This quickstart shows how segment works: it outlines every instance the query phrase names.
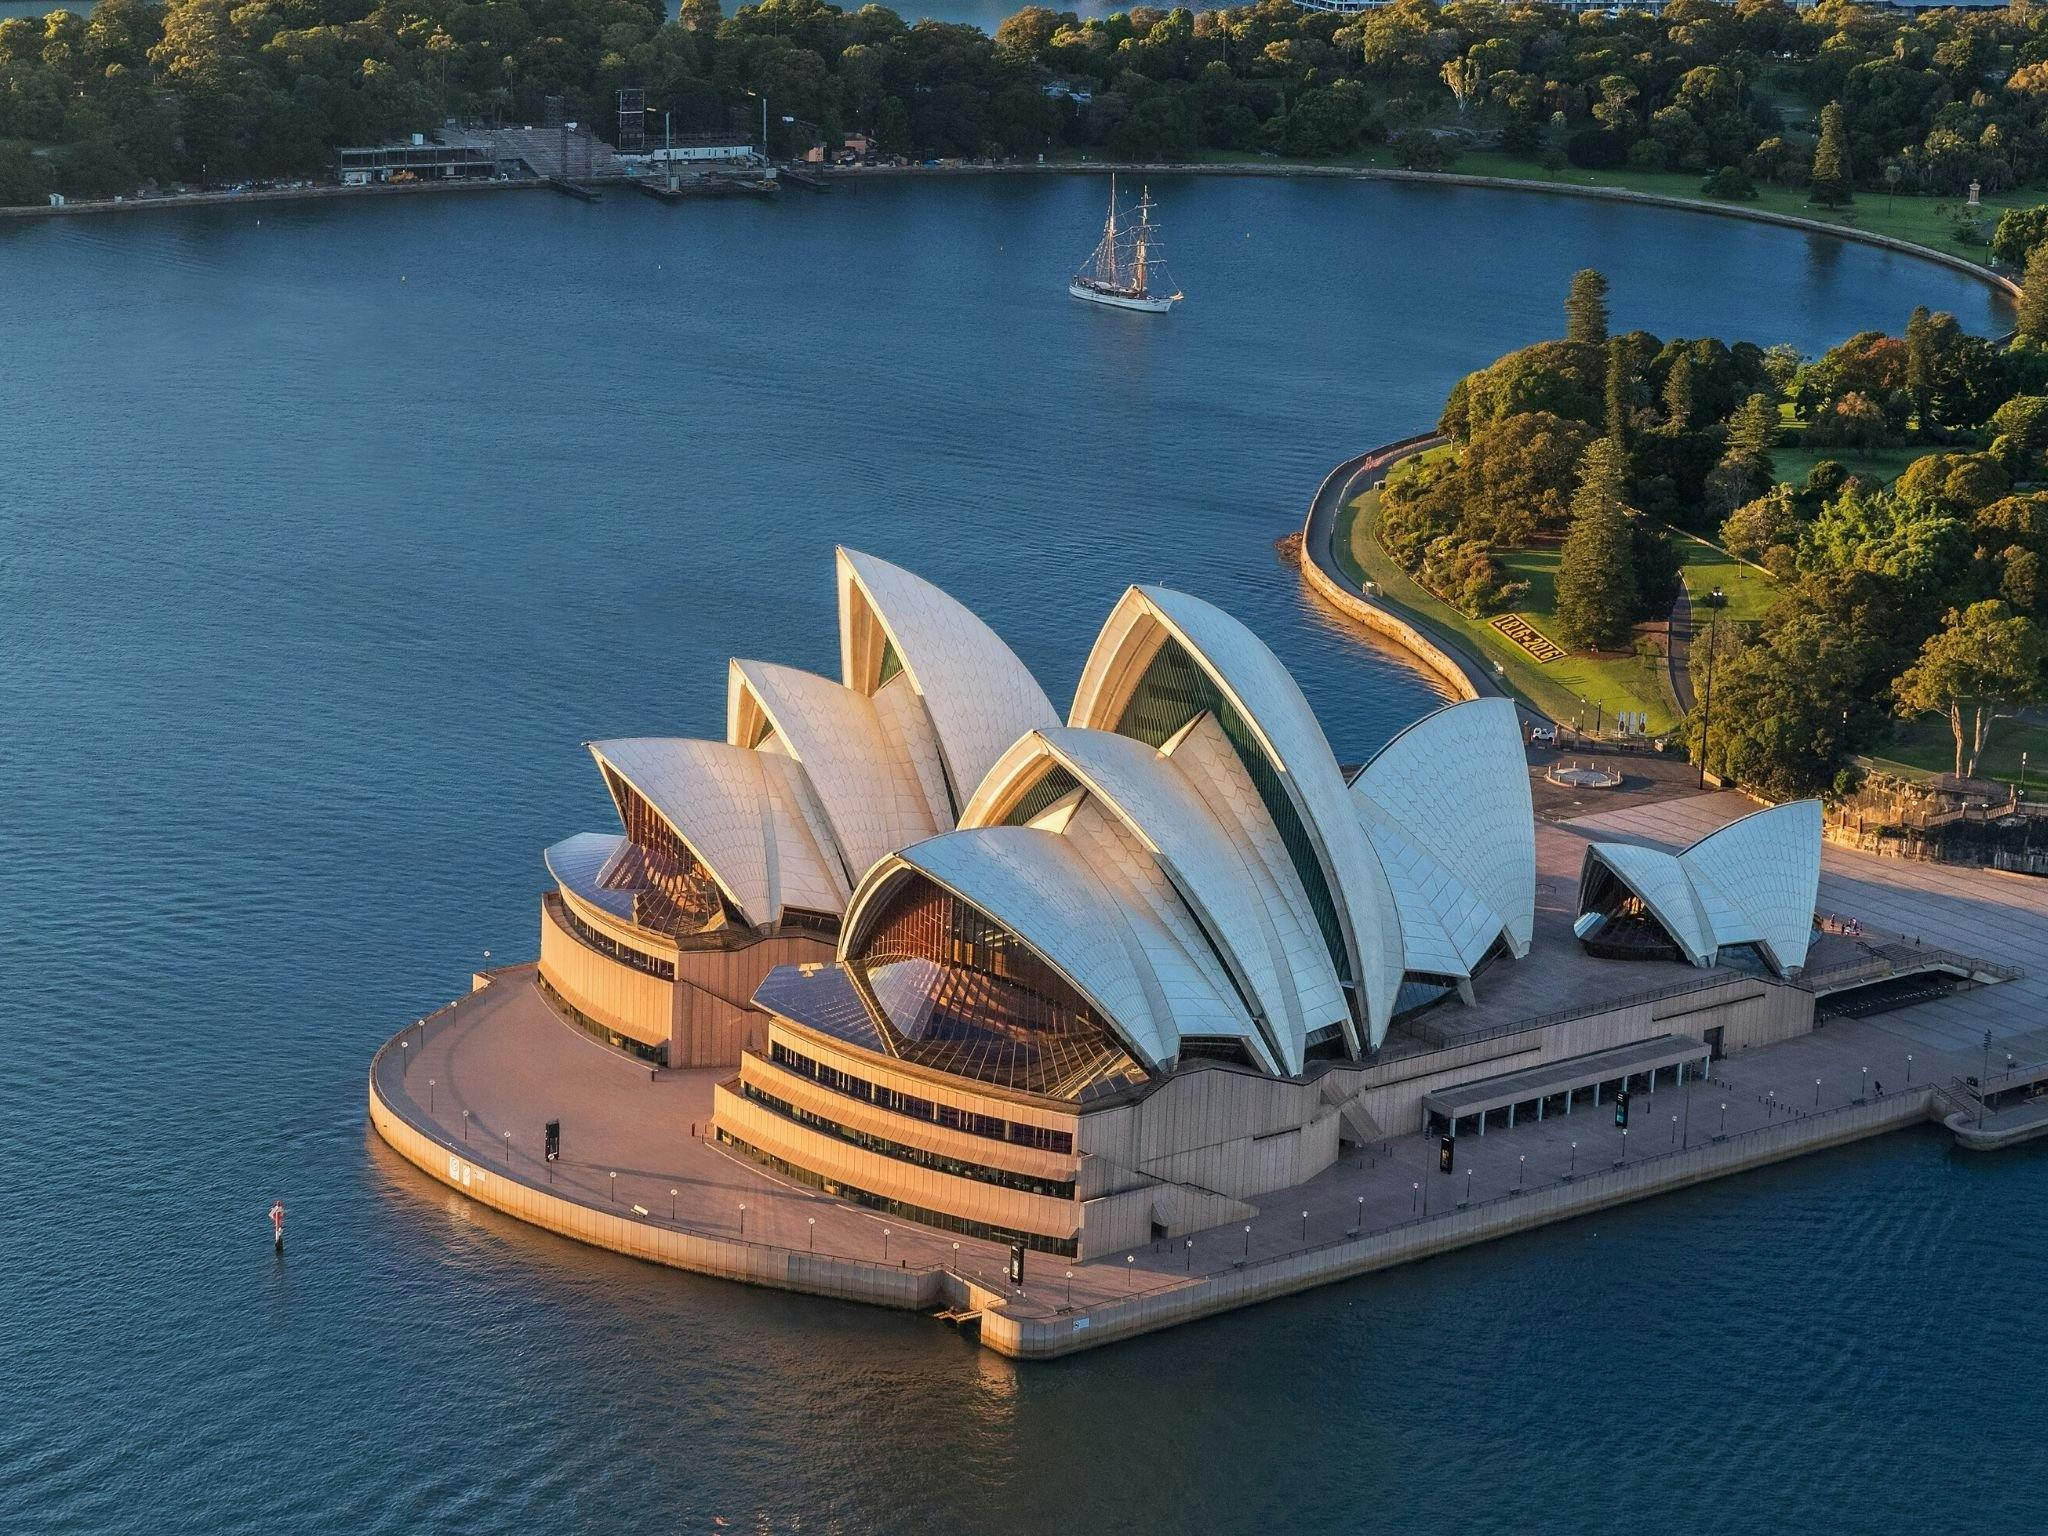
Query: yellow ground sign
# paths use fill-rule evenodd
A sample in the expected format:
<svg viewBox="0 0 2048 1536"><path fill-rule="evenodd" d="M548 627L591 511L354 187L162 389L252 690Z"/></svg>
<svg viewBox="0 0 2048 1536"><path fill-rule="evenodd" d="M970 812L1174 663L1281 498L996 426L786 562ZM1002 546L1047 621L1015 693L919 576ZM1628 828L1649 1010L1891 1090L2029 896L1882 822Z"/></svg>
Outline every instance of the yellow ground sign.
<svg viewBox="0 0 2048 1536"><path fill-rule="evenodd" d="M1525 619L1516 614L1502 614L1490 620L1491 625L1539 663L1548 663L1564 658L1568 653L1544 635Z"/></svg>

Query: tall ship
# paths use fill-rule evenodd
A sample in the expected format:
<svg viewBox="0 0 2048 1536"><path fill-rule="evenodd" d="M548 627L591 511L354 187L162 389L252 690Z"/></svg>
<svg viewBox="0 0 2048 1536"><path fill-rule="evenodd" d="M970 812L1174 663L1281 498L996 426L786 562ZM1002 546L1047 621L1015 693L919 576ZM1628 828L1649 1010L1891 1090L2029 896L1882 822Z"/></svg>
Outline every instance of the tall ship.
<svg viewBox="0 0 2048 1536"><path fill-rule="evenodd" d="M1165 313L1184 297L1180 290L1172 289L1158 255L1158 227L1153 221L1148 187L1141 192L1135 226L1127 222L1120 230L1115 177L1112 173L1108 213L1104 231L1091 256L1069 283L1070 296L1093 303L1149 313Z"/></svg>

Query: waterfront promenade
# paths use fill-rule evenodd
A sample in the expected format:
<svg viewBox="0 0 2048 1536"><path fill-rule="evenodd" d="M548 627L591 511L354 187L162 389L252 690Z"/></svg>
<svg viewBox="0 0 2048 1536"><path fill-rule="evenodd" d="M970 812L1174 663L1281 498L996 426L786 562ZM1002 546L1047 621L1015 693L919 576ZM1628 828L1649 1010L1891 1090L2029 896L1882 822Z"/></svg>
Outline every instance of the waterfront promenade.
<svg viewBox="0 0 2048 1536"><path fill-rule="evenodd" d="M1834 1019L1812 1034L1717 1062L1711 1081L1638 1098L1625 1136L1603 1108L1460 1138L1456 1172L1438 1173L1436 1140L1412 1129L1351 1153L1311 1182L1264 1198L1254 1219L1080 1263L1031 1252L1021 1293L1005 1284L1003 1247L914 1226L777 1178L705 1138L713 1084L730 1070L657 1073L589 1039L553 1014L524 967L508 969L384 1049L373 1068L373 1110L405 1125L393 1143L436 1178L565 1234L689 1269L879 1304L975 1314L989 1346L1018 1355L1061 1354L1880 1132L1942 1119L1962 1102L1945 1086L1979 1069L1986 1029L2022 1063L2048 1056L2048 1041L2037 1028L2048 970L2048 887L1982 871L1929 871L1832 848L1823 857L1822 908L2027 971L2023 979L1864 1020ZM1639 805L1566 824L1574 834L1679 844L1749 808L1738 795L1705 795ZM562 1161L540 1161L542 1125L562 1120Z"/></svg>

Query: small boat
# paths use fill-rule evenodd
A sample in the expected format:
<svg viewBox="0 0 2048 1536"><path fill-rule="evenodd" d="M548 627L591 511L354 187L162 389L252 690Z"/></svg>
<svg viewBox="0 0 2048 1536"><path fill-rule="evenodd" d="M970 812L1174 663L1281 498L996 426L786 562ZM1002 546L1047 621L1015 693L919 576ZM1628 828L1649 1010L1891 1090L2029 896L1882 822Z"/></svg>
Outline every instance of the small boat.
<svg viewBox="0 0 2048 1536"><path fill-rule="evenodd" d="M1150 313L1165 313L1183 298L1181 291L1160 291L1167 285L1163 268L1156 255L1158 226L1152 222L1148 187L1141 194L1136 225L1119 230L1115 177L1112 173L1108 216L1102 236L1085 266L1070 280L1069 293L1075 298L1112 307Z"/></svg>

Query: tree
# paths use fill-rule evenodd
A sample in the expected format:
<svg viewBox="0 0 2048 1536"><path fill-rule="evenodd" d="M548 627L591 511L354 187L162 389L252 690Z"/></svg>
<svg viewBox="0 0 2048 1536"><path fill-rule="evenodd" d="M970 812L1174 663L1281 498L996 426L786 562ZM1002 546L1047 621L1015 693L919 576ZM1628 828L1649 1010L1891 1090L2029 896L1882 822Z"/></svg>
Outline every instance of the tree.
<svg viewBox="0 0 2048 1536"><path fill-rule="evenodd" d="M1823 206L1845 206L1852 198L1850 166L1842 108L1839 102L1831 102L1821 111L1820 134L1814 157L1809 193L1810 201Z"/></svg>
<svg viewBox="0 0 2048 1536"><path fill-rule="evenodd" d="M1919 430L1925 435L1931 426L1930 409L1936 366L1935 348L1930 311L1923 305L1912 310L1906 330L1906 387L1913 400Z"/></svg>
<svg viewBox="0 0 2048 1536"><path fill-rule="evenodd" d="M1567 341L1603 346L1608 338L1608 280L1597 269L1579 270L1573 277L1565 305Z"/></svg>
<svg viewBox="0 0 2048 1536"><path fill-rule="evenodd" d="M1689 353L1682 353L1676 359L1667 374L1664 395L1667 420L1673 431L1687 431L1694 425L1698 409L1694 361Z"/></svg>
<svg viewBox="0 0 2048 1536"><path fill-rule="evenodd" d="M1635 384L1626 346L1621 338L1610 338L1607 344L1607 367L1605 385L1604 413L1606 432L1626 449L1633 433L1635 401Z"/></svg>
<svg viewBox="0 0 2048 1536"><path fill-rule="evenodd" d="M1924 643L1917 660L1896 680L1893 690L1898 713L1908 718L1935 711L1947 717L1955 744L1955 777L1973 777L1993 725L2008 708L2035 701L2042 696L2042 665L2048 657L2048 639L2033 620L2014 615L2004 602L1990 598L1948 613L1942 627Z"/></svg>
<svg viewBox="0 0 2048 1536"><path fill-rule="evenodd" d="M2022 294L2017 311L2016 329L2020 335L2038 341L2048 341L2048 242L2035 247L2027 257L2022 286Z"/></svg>
<svg viewBox="0 0 2048 1536"><path fill-rule="evenodd" d="M1719 529L1722 545L1739 558L1770 565L1775 569L1785 563L1784 557L1798 541L1806 522L1791 487L1778 484L1761 496L1734 510Z"/></svg>
<svg viewBox="0 0 2048 1536"><path fill-rule="evenodd" d="M1589 444L1580 462L1580 486L1572 501L1571 521L1561 552L1556 581L1559 636L1575 648L1614 649L1626 644L1637 608L1638 590L1633 556L1632 511L1625 502L1626 459L1621 447L1608 437Z"/></svg>
<svg viewBox="0 0 2048 1536"><path fill-rule="evenodd" d="M1730 418L1726 451L1727 457L1744 465L1761 485L1768 485L1774 474L1772 451L1778 440L1780 426L1777 408L1767 396L1759 392L1751 394Z"/></svg>
<svg viewBox="0 0 2048 1536"><path fill-rule="evenodd" d="M1532 411L1509 416L1472 441L1464 457L1466 497L1461 532L1492 547L1511 547L1526 543L1534 531L1559 527L1566 519L1581 457L1593 435L1591 428L1548 412Z"/></svg>
<svg viewBox="0 0 2048 1536"><path fill-rule="evenodd" d="M1848 628L1828 612L1783 604L1766 620L1759 640L1731 657L1723 653L1716 662L1710 694L1701 690L1694 723L1706 728L1702 757L1709 770L1773 798L1786 799L1814 793L1831 782L1846 746L1845 716L1852 718L1858 702L1851 683L1858 642Z"/></svg>
<svg viewBox="0 0 2048 1536"><path fill-rule="evenodd" d="M2048 204L2027 209L2008 209L2001 215L1991 241L1992 254L2001 262L2012 267L2024 267L2034 248L2048 239Z"/></svg>

